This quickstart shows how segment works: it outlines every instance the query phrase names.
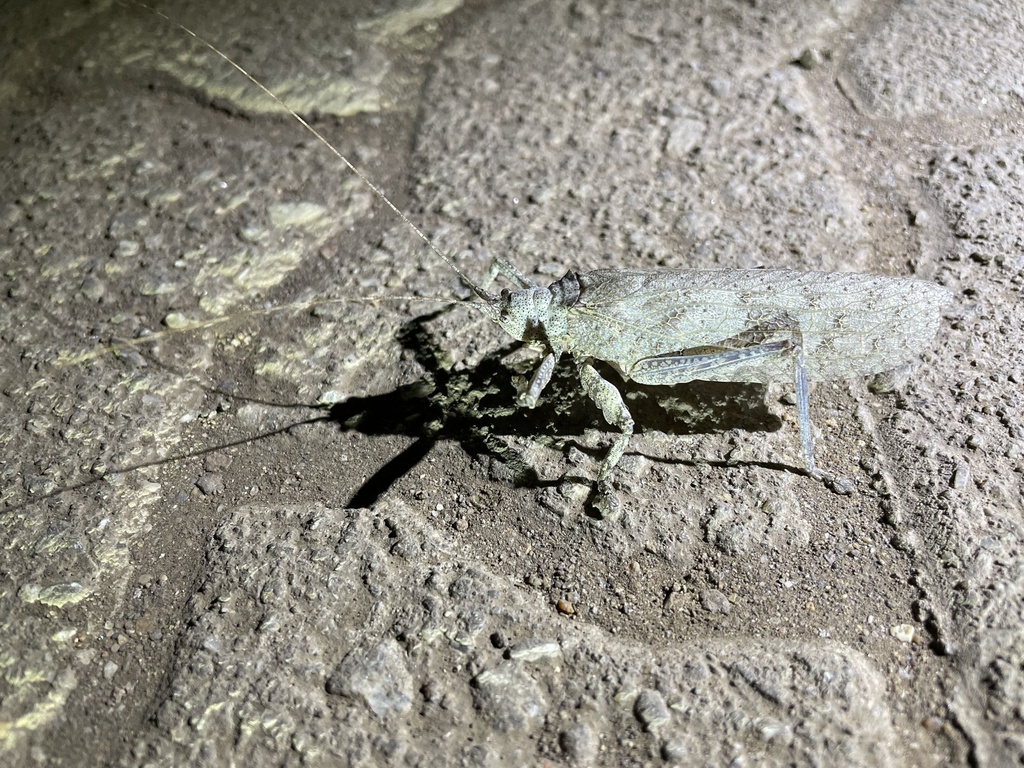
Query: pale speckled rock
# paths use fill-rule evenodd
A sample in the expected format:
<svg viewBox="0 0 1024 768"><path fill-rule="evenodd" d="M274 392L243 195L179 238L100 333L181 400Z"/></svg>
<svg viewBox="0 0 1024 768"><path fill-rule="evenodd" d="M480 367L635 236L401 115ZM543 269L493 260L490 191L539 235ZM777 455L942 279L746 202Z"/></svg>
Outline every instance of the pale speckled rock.
<svg viewBox="0 0 1024 768"><path fill-rule="evenodd" d="M597 756L599 747L599 741L594 729L585 724L579 724L559 734L559 744L568 759L579 765L588 765L593 764Z"/></svg>
<svg viewBox="0 0 1024 768"><path fill-rule="evenodd" d="M1016 3L955 4L933 2L929 3L894 3L877 16L873 28L854 49L844 67L844 73L858 99L872 113L889 117L911 117L955 112L966 113L991 113L1010 108L1022 98L1021 84L1024 71L1020 58L1014 53L1024 45L1024 17Z"/></svg>
<svg viewBox="0 0 1024 768"><path fill-rule="evenodd" d="M668 136L665 147L665 152L669 155L678 157L687 155L697 149L707 127L702 121L691 119L680 119L669 125Z"/></svg>
<svg viewBox="0 0 1024 768"><path fill-rule="evenodd" d="M1019 311L1020 279L1024 265L1020 225L1024 202L1024 144L1019 137L949 149L934 156L927 182L957 236L946 255L960 271L973 275L974 296L960 308L955 326L970 329L950 352L970 360L970 370L964 369L950 385L959 394L952 408L921 415L943 423L949 444L945 457L946 484L956 492L947 514L922 526L922 530L941 530L938 542L957 540L957 553L942 549L947 566L955 564L963 577L954 607L962 630L946 641L977 661L954 698L955 708L994 763L1024 760L1024 749L1006 744L992 734L999 728L1024 728L1024 716L1006 703L1019 700L1024 683L1019 662L1024 656L1024 634L1019 626L1008 627L1003 617L1024 613L1024 594L1016 566L1024 555L1024 539L1018 529L1024 510L1022 483L1024 464L1018 445L1024 437L1020 385L1013 381L1012 353L1008 351L1024 331ZM970 491L971 487L985 487L984 513ZM971 704L969 690L979 691L983 704ZM989 543L998 542L1005 551L995 558ZM1013 30L1002 29L997 37Z"/></svg>
<svg viewBox="0 0 1024 768"><path fill-rule="evenodd" d="M368 648L356 649L347 654L327 680L326 689L328 693L362 699L373 713L382 718L392 713L401 714L408 712L412 703L412 678L404 660L404 654L395 641L389 640Z"/></svg>
<svg viewBox="0 0 1024 768"><path fill-rule="evenodd" d="M454 729L471 733L501 753L521 755L528 764L536 758L536 737L558 702L576 699L590 718L557 736L567 758L585 762L601 743L608 764L622 764L654 750L681 755L682 743L710 759L733 760L748 752L799 764L815 754L835 765L890 765L897 750L881 676L860 654L833 643L687 642L660 649L620 641L585 625L562 641L562 660L556 664L547 655L508 661L489 639L496 631L512 638L557 632L561 620L542 596L524 595L506 580L461 559L418 522L419 513L395 504L376 511L333 510L321 507L241 507L230 512L210 542L208 579L196 595L168 690L136 752L151 756L132 765L181 765L215 753L218 761L262 765L278 762L295 749L312 765L324 765L339 750L360 761L384 760L388 753L448 766L472 759L474 746L465 740L440 738ZM371 580L386 572L390 600L376 599ZM392 531L421 545L394 555ZM271 634L253 632L272 613L281 627ZM466 620L481 624L482 631L464 634Z"/></svg>
<svg viewBox="0 0 1024 768"><path fill-rule="evenodd" d="M537 727L542 721L549 707L538 682L534 677L517 665L502 663L494 668L481 672L471 681L475 706L486 723L498 733L507 733L513 731L527 732Z"/></svg>
<svg viewBox="0 0 1024 768"><path fill-rule="evenodd" d="M668 723L670 719L670 713L663 697L659 692L653 690L645 689L637 696L633 710L637 719L647 731L655 731Z"/></svg>
<svg viewBox="0 0 1024 768"><path fill-rule="evenodd" d="M700 596L701 606L710 613L729 614L732 607L726 595L721 591L717 589L705 589L700 592Z"/></svg>

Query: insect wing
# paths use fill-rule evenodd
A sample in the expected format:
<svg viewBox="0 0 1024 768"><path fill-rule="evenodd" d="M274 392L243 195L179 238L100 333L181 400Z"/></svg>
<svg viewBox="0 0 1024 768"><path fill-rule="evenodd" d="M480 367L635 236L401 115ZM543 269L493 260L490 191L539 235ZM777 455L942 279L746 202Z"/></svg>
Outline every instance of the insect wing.
<svg viewBox="0 0 1024 768"><path fill-rule="evenodd" d="M626 371L639 359L716 343L744 331L749 325L749 312L728 285L717 285L712 278L718 271L682 270L599 270L579 275L580 297L568 314L569 336L573 341L572 351L579 356L605 360Z"/></svg>
<svg viewBox="0 0 1024 768"><path fill-rule="evenodd" d="M786 270L599 270L579 275L580 297L569 313L569 334L575 356L606 360L626 373L637 360L703 347L714 347L747 336L751 342L797 335L803 344L809 378L819 380L851 377L890 369L916 355L938 330L938 309L950 299L946 289L931 283L910 279L843 273L802 272ZM727 367L708 376L710 380L775 382L792 381L792 362L782 357L764 360L753 372L730 371Z"/></svg>

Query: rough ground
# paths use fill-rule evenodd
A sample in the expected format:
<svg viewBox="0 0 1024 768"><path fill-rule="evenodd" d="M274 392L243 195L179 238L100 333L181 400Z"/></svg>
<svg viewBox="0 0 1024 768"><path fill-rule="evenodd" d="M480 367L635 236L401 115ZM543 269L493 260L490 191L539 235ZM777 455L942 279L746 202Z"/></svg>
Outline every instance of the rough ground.
<svg viewBox="0 0 1024 768"><path fill-rule="evenodd" d="M335 158L221 60L151 12L102 2L39 2L0 9L0 763L19 766L652 765L1006 766L1024 761L1023 501L1024 11L1019 3L905 2L478 2L304 3L299 14L263 3L182 2L159 6L224 49L307 116L469 274L483 275L494 252L547 281L571 268L756 266L921 276L953 290L938 336L914 366L888 378L817 384L811 393L820 464L852 479L856 493L840 497L802 474L790 389L724 385L627 390L640 426L616 479L624 509L616 519L598 519L585 500L610 431L564 368L534 413L512 407L534 361L471 308L389 297L467 297L455 276Z"/></svg>

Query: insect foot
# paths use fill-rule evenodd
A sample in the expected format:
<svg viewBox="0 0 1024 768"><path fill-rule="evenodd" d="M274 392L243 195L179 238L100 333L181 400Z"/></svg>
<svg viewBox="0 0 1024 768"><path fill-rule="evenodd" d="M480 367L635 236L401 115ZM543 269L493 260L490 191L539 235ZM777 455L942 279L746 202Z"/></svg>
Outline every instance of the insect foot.
<svg viewBox="0 0 1024 768"><path fill-rule="evenodd" d="M609 482L606 480L597 482L592 495L588 502L590 514L597 519L611 521L617 519L622 512L621 501Z"/></svg>

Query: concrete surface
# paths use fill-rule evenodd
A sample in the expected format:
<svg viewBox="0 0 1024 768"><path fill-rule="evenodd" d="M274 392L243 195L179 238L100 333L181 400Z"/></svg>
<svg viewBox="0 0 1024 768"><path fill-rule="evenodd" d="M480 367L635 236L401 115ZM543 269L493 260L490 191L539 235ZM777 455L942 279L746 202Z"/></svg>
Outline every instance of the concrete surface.
<svg viewBox="0 0 1024 768"><path fill-rule="evenodd" d="M816 384L810 397L820 464L852 479L856 492L842 497L803 475L790 389L724 385L626 389L639 429L615 480L624 506L618 518L598 519L585 500L610 432L565 365L535 412L515 410L516 389L536 363L470 307L429 300L469 297L450 270L320 144L211 52L148 10L105 2L38 2L0 12L0 763L19 766L540 765L1012 765L1024 760L1022 308L1024 265L1024 9L1017 2L425 2L226 5L181 1L159 7L221 48L302 112L470 275L483 275L496 252L547 281L574 267L768 267L913 275L953 290L939 333L917 364L890 377Z"/></svg>

